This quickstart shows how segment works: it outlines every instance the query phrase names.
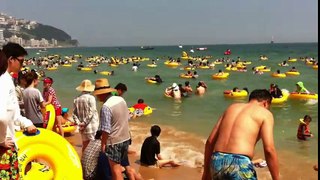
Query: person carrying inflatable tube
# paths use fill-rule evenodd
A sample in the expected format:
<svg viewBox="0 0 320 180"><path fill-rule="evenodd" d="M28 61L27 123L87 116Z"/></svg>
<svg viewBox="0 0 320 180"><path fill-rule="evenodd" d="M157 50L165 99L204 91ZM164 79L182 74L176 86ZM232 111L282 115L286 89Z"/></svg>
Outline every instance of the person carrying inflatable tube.
<svg viewBox="0 0 320 180"><path fill-rule="evenodd" d="M300 81L296 83L296 88L297 86L296 92L299 93L305 93L310 94L310 93L304 86L303 82Z"/></svg>

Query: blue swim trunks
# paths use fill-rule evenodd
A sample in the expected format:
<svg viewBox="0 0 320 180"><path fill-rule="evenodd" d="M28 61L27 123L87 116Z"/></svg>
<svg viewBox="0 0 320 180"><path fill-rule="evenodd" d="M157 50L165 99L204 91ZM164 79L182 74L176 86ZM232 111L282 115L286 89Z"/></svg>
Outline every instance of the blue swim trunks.
<svg viewBox="0 0 320 180"><path fill-rule="evenodd" d="M256 180L257 178L256 172L254 168L254 166L249 158L250 157L244 156L246 155L233 154L218 152L214 152L211 157L211 167L210 165L211 176L213 180L231 180L229 179L238 180L243 180L247 179L252 180Z"/></svg>

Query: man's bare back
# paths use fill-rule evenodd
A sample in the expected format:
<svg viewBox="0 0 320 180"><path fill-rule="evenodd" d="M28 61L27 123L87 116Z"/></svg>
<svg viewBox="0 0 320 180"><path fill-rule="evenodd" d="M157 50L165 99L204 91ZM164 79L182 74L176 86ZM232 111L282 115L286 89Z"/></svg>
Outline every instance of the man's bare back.
<svg viewBox="0 0 320 180"><path fill-rule="evenodd" d="M215 147L214 151L224 152L229 153L246 155L252 159L256 142L260 139L259 133L260 127L264 121L273 121L273 117L270 111L254 103L237 103L229 106L222 117L220 125L218 129L219 135Z"/></svg>
<svg viewBox="0 0 320 180"><path fill-rule="evenodd" d="M273 131L274 121L272 113L269 110L272 98L271 94L266 89L259 89L251 92L248 103L237 103L230 105L219 119L207 140L205 148L204 169L202 180L215 179L232 179L236 178L244 179L248 178L252 179L256 179L256 173L251 161L254 154L254 149L256 144L259 139L262 139L265 156L269 170L273 179L279 179L279 171L277 155L275 150L273 136Z"/></svg>

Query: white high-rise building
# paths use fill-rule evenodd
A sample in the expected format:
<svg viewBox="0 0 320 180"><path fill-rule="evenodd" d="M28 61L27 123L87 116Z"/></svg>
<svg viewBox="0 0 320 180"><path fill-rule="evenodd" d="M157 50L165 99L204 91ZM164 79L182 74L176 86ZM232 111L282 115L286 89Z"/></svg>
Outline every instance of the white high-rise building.
<svg viewBox="0 0 320 180"><path fill-rule="evenodd" d="M3 29L0 29L0 41L3 40L4 40Z"/></svg>
<svg viewBox="0 0 320 180"><path fill-rule="evenodd" d="M0 29L0 45L1 47L4 43L5 45L5 41L3 33L3 29Z"/></svg>

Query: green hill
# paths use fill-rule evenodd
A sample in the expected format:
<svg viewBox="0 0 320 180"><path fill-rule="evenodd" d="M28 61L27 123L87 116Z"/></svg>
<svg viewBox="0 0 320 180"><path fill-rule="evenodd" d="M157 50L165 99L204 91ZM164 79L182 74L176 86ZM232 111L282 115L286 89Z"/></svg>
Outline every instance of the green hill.
<svg viewBox="0 0 320 180"><path fill-rule="evenodd" d="M39 24L38 23L34 29L21 28L19 32L13 33L16 35L19 37L22 37L23 39L30 40L31 38L39 40L43 38L47 39L49 41L52 39L54 39L58 41L58 44L77 46L78 45L78 41L70 38L72 37L62 30L59 29L48 25ZM7 38L12 36L14 34L6 30L4 32L4 37Z"/></svg>

